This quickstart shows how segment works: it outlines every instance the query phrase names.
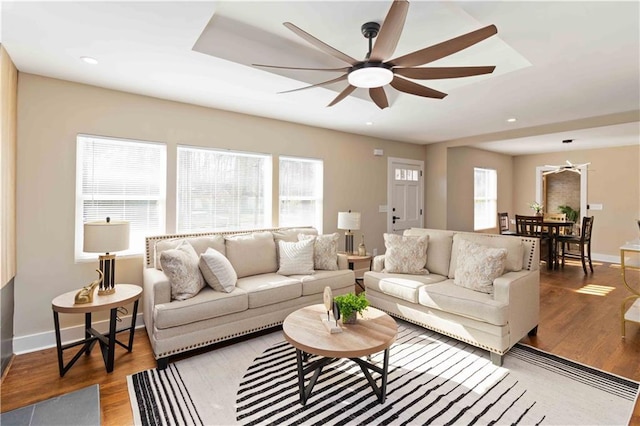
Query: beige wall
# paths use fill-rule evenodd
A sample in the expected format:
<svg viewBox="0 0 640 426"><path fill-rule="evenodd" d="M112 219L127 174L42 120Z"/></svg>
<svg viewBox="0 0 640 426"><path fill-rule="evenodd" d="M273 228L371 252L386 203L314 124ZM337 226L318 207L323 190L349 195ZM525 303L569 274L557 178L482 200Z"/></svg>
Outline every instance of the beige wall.
<svg viewBox="0 0 640 426"><path fill-rule="evenodd" d="M531 214L528 204L535 200L536 174L536 167L548 164L565 164L566 159L575 164L591 162L588 168L588 178L587 203L603 203L603 211L589 210L588 214L594 217L593 241L592 254L602 255L619 260L619 246L624 243L639 236L636 220L640 218L640 145L633 146L590 150L574 151L514 157L514 213L519 214Z"/></svg>
<svg viewBox="0 0 640 426"><path fill-rule="evenodd" d="M467 147L453 147L447 149L447 230L474 231L474 167L492 169L497 170L498 186L498 203L497 212L509 211L512 201L512 157L510 156ZM495 233L499 232L498 223L495 228L481 231Z"/></svg>
<svg viewBox="0 0 640 426"><path fill-rule="evenodd" d="M17 71L12 61L4 47L0 45L0 162L1 166L0 183L0 288L5 286L15 276L16 270L16 154L16 131L17 81Z"/></svg>
<svg viewBox="0 0 640 426"><path fill-rule="evenodd" d="M94 279L97 262L75 264L74 258L75 161L76 135L80 133L163 142L167 143L168 170L167 226L169 233L175 229L175 184L176 144L183 144L213 147L320 158L324 160L324 232L336 232L337 211L349 209L362 212L362 222L368 250L376 248L382 253L384 245L382 236L386 229L385 213L378 213L378 206L386 204L386 180L387 158L373 156L373 148L383 148L385 156L423 160L425 147L416 145L378 139L150 98L21 73L18 88L18 191L17 206L18 272L15 285L16 291L15 333L17 337L53 330L50 302L58 294L80 288ZM142 258L118 259L116 280L120 282L141 283ZM82 323L82 316L62 315L62 327ZM360 231L355 240L360 242Z"/></svg>

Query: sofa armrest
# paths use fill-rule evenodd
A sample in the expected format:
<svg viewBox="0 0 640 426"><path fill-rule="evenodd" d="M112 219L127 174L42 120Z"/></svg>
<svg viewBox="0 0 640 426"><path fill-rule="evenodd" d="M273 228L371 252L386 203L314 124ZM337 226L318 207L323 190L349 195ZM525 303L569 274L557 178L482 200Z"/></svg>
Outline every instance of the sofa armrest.
<svg viewBox="0 0 640 426"><path fill-rule="evenodd" d="M143 268L143 316L145 324L148 333L152 333L153 323L154 307L159 304L167 303L171 303L171 288L169 280L163 271L153 268Z"/></svg>
<svg viewBox="0 0 640 426"><path fill-rule="evenodd" d="M494 280L494 296L495 300L507 303L509 307L508 319L510 327L510 346L514 345L529 332L538 325L539 320L540 282L539 270L527 271L529 270L524 270L517 272L509 272Z"/></svg>
<svg viewBox="0 0 640 426"><path fill-rule="evenodd" d="M337 257L338 265L338 269L340 270L344 270L349 269L349 264L347 255L343 253L338 253L338 259Z"/></svg>
<svg viewBox="0 0 640 426"><path fill-rule="evenodd" d="M378 255L373 258L372 267L372 271L377 272L381 272L384 268L384 263L385 255Z"/></svg>

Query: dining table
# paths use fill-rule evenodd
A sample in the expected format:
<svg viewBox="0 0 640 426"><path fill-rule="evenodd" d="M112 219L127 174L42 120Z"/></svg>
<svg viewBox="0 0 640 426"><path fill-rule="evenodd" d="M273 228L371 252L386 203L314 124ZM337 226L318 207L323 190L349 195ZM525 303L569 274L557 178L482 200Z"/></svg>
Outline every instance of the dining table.
<svg viewBox="0 0 640 426"><path fill-rule="evenodd" d="M556 220L546 219L542 221L542 233L549 239L548 256L547 269L558 269L560 263L558 257L558 238L561 234L561 229L572 229L575 223L571 221Z"/></svg>

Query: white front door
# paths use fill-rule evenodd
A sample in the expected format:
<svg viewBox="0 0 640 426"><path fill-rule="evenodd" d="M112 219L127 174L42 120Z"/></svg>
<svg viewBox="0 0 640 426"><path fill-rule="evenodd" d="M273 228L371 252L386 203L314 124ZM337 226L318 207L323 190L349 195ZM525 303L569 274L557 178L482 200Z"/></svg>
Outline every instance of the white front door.
<svg viewBox="0 0 640 426"><path fill-rule="evenodd" d="M416 160L393 158L388 158L388 193L387 232L401 235L405 229L416 227L423 227L423 176L424 162Z"/></svg>

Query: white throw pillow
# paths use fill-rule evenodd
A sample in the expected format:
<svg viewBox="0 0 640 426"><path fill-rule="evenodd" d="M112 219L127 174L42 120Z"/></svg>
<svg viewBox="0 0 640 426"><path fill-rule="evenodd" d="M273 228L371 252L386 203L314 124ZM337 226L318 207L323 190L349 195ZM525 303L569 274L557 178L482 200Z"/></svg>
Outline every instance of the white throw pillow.
<svg viewBox="0 0 640 426"><path fill-rule="evenodd" d="M300 241L310 239L314 240L314 270L338 270L337 257L338 259L338 241L340 236L337 232L332 234L314 236L312 235L299 234L298 237Z"/></svg>
<svg viewBox="0 0 640 426"><path fill-rule="evenodd" d="M204 287L205 283L198 266L199 259L193 247L187 242L183 242L177 248L166 250L161 253L160 259L163 270L169 279L171 287L171 293L172 299L179 300L185 300L194 296Z"/></svg>
<svg viewBox="0 0 640 426"><path fill-rule="evenodd" d="M392 273L419 274L428 274L429 272L425 267L427 260L428 235L418 237L408 236L402 236L394 234L388 234L384 233L384 238L386 250L385 254L384 267L385 272Z"/></svg>
<svg viewBox="0 0 640 426"><path fill-rule="evenodd" d="M208 248L205 253L200 256L199 267L207 284L217 291L229 293L233 291L237 282L237 275L230 262L223 254L212 248Z"/></svg>
<svg viewBox="0 0 640 426"><path fill-rule="evenodd" d="M455 284L473 290L485 293L492 294L494 289L493 285L493 281L504 273L508 253L506 248L493 248L485 246L466 240L460 240L457 256L457 264L454 281Z"/></svg>
<svg viewBox="0 0 640 426"><path fill-rule="evenodd" d="M308 275L314 273L314 263L313 256L314 240L310 239L308 240L293 242L279 241L280 264L277 273L283 275L288 275L301 274Z"/></svg>

